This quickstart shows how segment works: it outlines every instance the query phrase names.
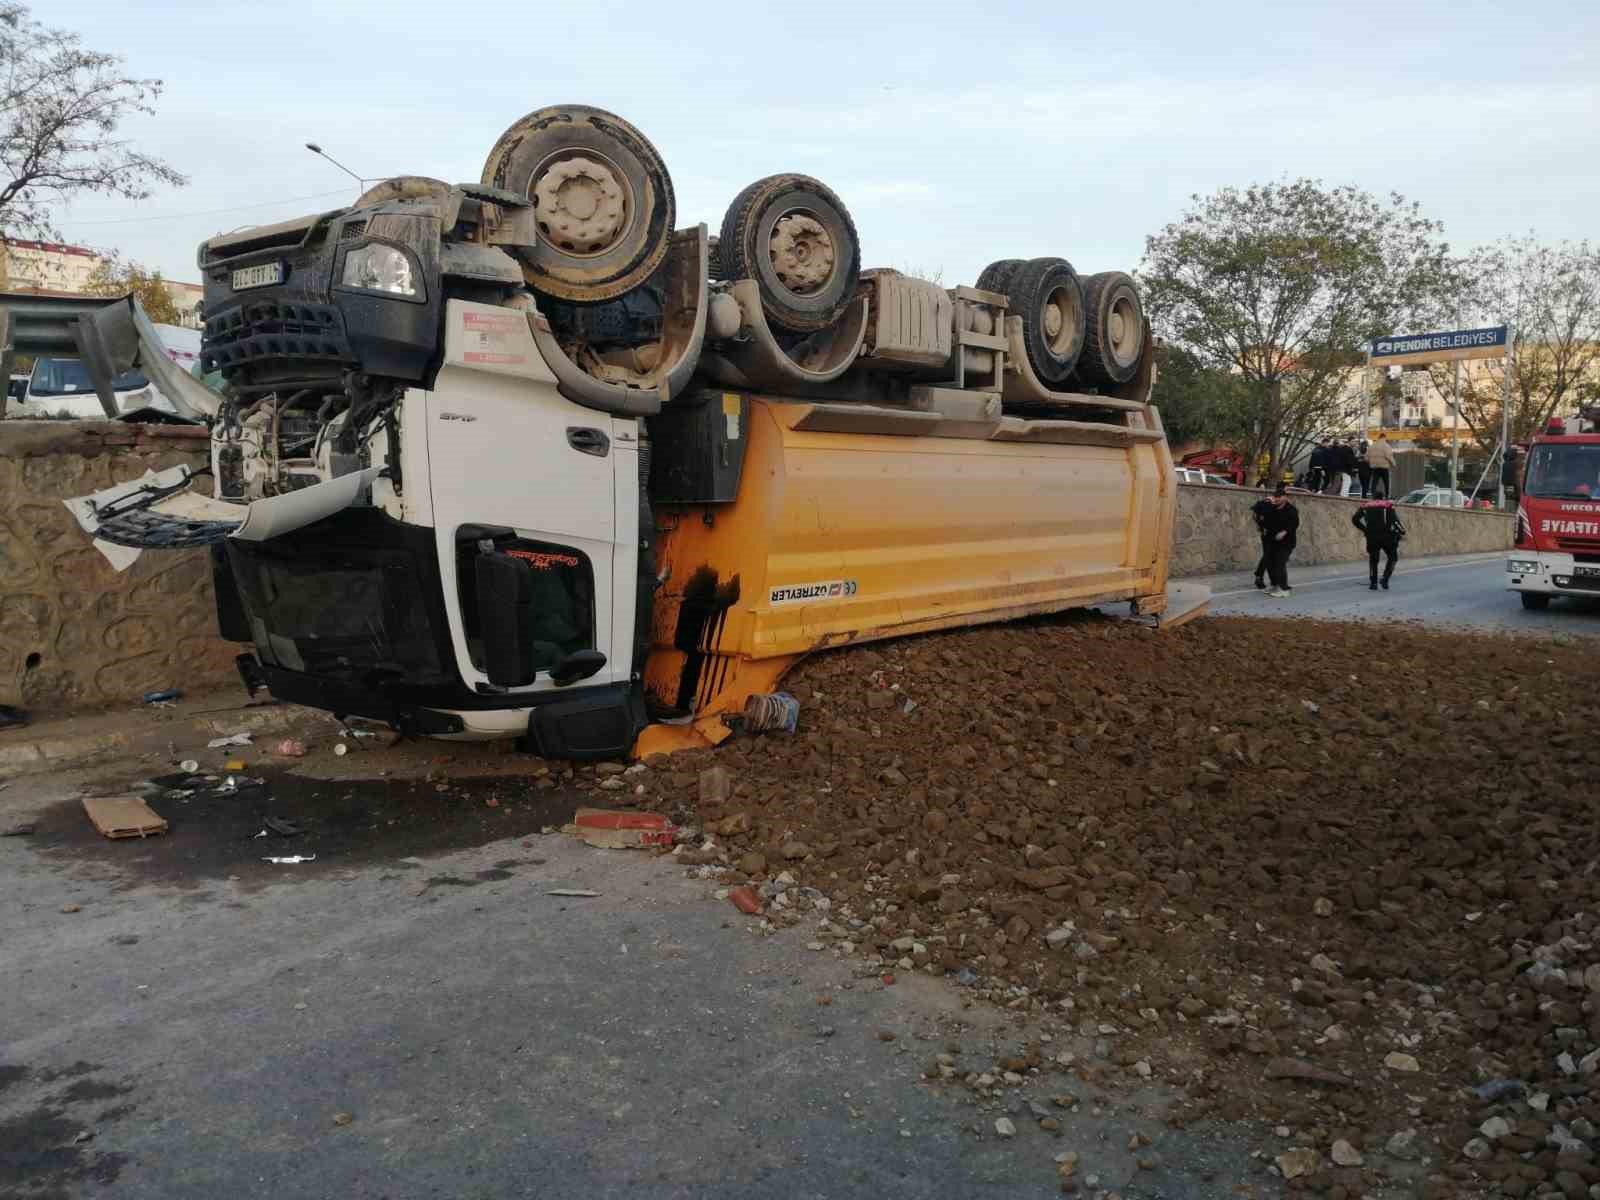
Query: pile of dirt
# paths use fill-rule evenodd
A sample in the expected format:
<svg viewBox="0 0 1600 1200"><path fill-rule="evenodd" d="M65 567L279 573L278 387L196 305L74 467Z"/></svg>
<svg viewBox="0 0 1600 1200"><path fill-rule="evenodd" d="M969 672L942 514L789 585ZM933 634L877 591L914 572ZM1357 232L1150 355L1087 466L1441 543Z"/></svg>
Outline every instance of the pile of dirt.
<svg viewBox="0 0 1600 1200"><path fill-rule="evenodd" d="M803 706L798 734L748 737L653 764L643 802L669 809L711 834L728 880L768 881L783 870L832 900L815 937L890 968L946 972L1013 1009L1062 1015L1088 1033L1115 1030L1114 1063L1185 1085L1189 1118L1255 1119L1288 1128L1304 1154L1283 1172L1332 1197L1361 1195L1373 1161L1424 1161L1423 1195L1503 1193L1589 1195L1600 1116L1600 828L1594 818L1600 787L1600 649L1568 638L1534 641L1312 622L1211 619L1165 633L1079 617L916 638L817 656L788 683ZM700 795L703 770L724 767L729 785Z"/></svg>

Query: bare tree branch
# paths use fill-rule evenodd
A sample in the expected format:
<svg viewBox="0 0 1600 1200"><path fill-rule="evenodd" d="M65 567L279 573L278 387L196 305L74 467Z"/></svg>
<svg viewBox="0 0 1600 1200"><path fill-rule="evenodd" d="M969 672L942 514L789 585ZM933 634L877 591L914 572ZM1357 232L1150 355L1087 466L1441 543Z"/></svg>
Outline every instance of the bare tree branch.
<svg viewBox="0 0 1600 1200"><path fill-rule="evenodd" d="M26 5L0 2L0 237L57 240L59 235L51 220L51 211L75 195L85 192L136 200L148 198L157 186L183 187L188 180L163 160L137 151L113 136L123 120L134 114L152 114L163 85L160 80L126 75L121 56L83 49L79 35L34 22Z"/></svg>

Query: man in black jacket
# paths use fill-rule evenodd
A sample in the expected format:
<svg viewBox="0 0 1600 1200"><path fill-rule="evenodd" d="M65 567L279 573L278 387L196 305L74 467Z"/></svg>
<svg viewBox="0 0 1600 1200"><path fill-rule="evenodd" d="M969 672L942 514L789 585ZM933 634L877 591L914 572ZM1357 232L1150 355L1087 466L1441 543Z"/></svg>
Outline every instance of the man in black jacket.
<svg viewBox="0 0 1600 1200"><path fill-rule="evenodd" d="M1273 598L1286 598L1292 594L1287 579L1286 566L1295 546L1299 520L1297 510L1288 498L1285 485L1281 483L1276 488L1263 522L1263 536L1268 546L1267 563L1273 586L1267 595Z"/></svg>
<svg viewBox="0 0 1600 1200"><path fill-rule="evenodd" d="M1392 502L1379 498L1363 503L1352 517L1352 524L1365 535L1370 571L1369 591L1379 588L1378 561L1381 552L1385 557L1386 562L1381 581L1382 588L1388 591L1397 560L1400 540L1406 533Z"/></svg>
<svg viewBox="0 0 1600 1200"><path fill-rule="evenodd" d="M1342 443L1328 447L1328 480L1326 490L1328 495L1343 496L1346 479L1355 473L1357 464L1355 450L1347 444Z"/></svg>
<svg viewBox="0 0 1600 1200"><path fill-rule="evenodd" d="M1267 514L1274 508L1270 498L1262 498L1253 504L1251 510L1257 529L1261 545L1261 553L1254 571L1254 584L1257 589L1266 589L1265 575L1269 560L1269 542L1266 526Z"/></svg>
<svg viewBox="0 0 1600 1200"><path fill-rule="evenodd" d="M1328 473L1330 447L1324 442L1318 444L1310 454L1306 485L1311 491L1320 493L1325 485Z"/></svg>

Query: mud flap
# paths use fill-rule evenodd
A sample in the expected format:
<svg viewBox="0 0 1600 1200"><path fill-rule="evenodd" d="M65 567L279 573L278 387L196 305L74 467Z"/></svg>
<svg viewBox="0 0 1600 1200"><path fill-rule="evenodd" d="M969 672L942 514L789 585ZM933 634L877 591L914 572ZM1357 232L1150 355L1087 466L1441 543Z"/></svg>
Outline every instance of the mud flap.
<svg viewBox="0 0 1600 1200"><path fill-rule="evenodd" d="M213 499L188 489L194 475L186 465L149 473L137 480L63 502L115 569L124 571L144 549L180 550L215 545L230 537L256 542L299 529L358 503L383 468L369 468L282 495L244 505Z"/></svg>

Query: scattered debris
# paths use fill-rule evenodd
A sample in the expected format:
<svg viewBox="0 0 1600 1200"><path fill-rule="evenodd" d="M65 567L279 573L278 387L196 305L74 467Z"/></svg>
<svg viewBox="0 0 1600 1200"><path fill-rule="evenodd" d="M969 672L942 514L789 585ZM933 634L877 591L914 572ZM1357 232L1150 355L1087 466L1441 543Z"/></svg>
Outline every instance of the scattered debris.
<svg viewBox="0 0 1600 1200"><path fill-rule="evenodd" d="M1313 1173L1318 1170L1321 1160L1319 1152L1311 1148L1296 1148L1279 1155L1274 1160L1284 1179L1290 1180Z"/></svg>
<svg viewBox="0 0 1600 1200"><path fill-rule="evenodd" d="M0 832L0 837L16 837L32 835L37 827L32 823L24 822L10 827Z"/></svg>
<svg viewBox="0 0 1600 1200"><path fill-rule="evenodd" d="M1269 1079L1289 1079L1341 1087L1353 1086L1354 1081L1343 1075L1294 1058L1281 1057L1270 1060L1266 1065L1265 1076Z"/></svg>
<svg viewBox="0 0 1600 1200"><path fill-rule="evenodd" d="M61 906L60 911L64 914L71 914L81 912L81 906L75 903L68 903Z"/></svg>
<svg viewBox="0 0 1600 1200"><path fill-rule="evenodd" d="M305 743L299 740L290 738L282 740L273 747L273 752L281 757L303 758L307 753Z"/></svg>
<svg viewBox="0 0 1600 1200"><path fill-rule="evenodd" d="M1333 1143L1330 1150L1330 1157L1335 1164L1342 1167L1353 1167L1363 1165L1364 1160L1362 1154L1347 1139L1337 1139Z"/></svg>
<svg viewBox="0 0 1600 1200"><path fill-rule="evenodd" d="M1420 1064L1414 1056L1401 1052L1391 1052L1385 1057L1383 1065L1389 1069L1401 1072L1412 1073L1420 1071Z"/></svg>
<svg viewBox="0 0 1600 1200"><path fill-rule="evenodd" d="M273 856L264 857L262 861L274 864L287 865L295 865L315 861L317 855Z"/></svg>
<svg viewBox="0 0 1600 1200"><path fill-rule="evenodd" d="M158 704L177 700L182 697L182 691L174 688L151 691L144 694L141 701L146 704Z"/></svg>
<svg viewBox="0 0 1600 1200"><path fill-rule="evenodd" d="M280 837L292 837L304 833L304 827L293 821L269 816L263 819L267 830Z"/></svg>
<svg viewBox="0 0 1600 1200"><path fill-rule="evenodd" d="M599 897L601 893L597 891L584 889L550 889L544 895L556 897L591 898Z"/></svg>
<svg viewBox="0 0 1600 1200"><path fill-rule="evenodd" d="M347 1126L353 1123L354 1118L353 1114L346 1112L340 1112L333 1115L332 1122L335 1126Z"/></svg>
<svg viewBox="0 0 1600 1200"><path fill-rule="evenodd" d="M747 700L743 711L744 727L748 732L780 732L792 734L797 730L799 711L799 701L790 693L781 691L768 694L753 694Z"/></svg>
<svg viewBox="0 0 1600 1200"><path fill-rule="evenodd" d="M349 745L344 742L335 743L334 750L334 755L342 757L349 753Z"/></svg>
<svg viewBox="0 0 1600 1200"><path fill-rule="evenodd" d="M742 912L748 915L760 915L763 911L763 906L759 896L754 888L746 885L732 888L728 894L729 901Z"/></svg>
<svg viewBox="0 0 1600 1200"><path fill-rule="evenodd" d="M1009 1118L1001 1117L994 1122L995 1131L998 1136L1009 1139L1015 1137L1017 1131L1015 1125Z"/></svg>
<svg viewBox="0 0 1600 1200"><path fill-rule="evenodd" d="M185 759L178 764L181 771L187 775L193 775L198 773L200 769L200 765L198 761L193 759Z"/></svg>
<svg viewBox="0 0 1600 1200"><path fill-rule="evenodd" d="M100 797L85 797L82 802L87 815L100 833L110 839L141 838L164 833L168 830L168 822L153 811L142 798L130 795Z"/></svg>
<svg viewBox="0 0 1600 1200"><path fill-rule="evenodd" d="M253 744L253 735L248 732L241 732L236 734L214 738L207 743L207 749L216 749L237 746L247 746Z"/></svg>
<svg viewBox="0 0 1600 1200"><path fill-rule="evenodd" d="M569 830L590 846L609 849L627 848L634 849L671 846L679 829L663 814L629 810L606 810L580 807Z"/></svg>

